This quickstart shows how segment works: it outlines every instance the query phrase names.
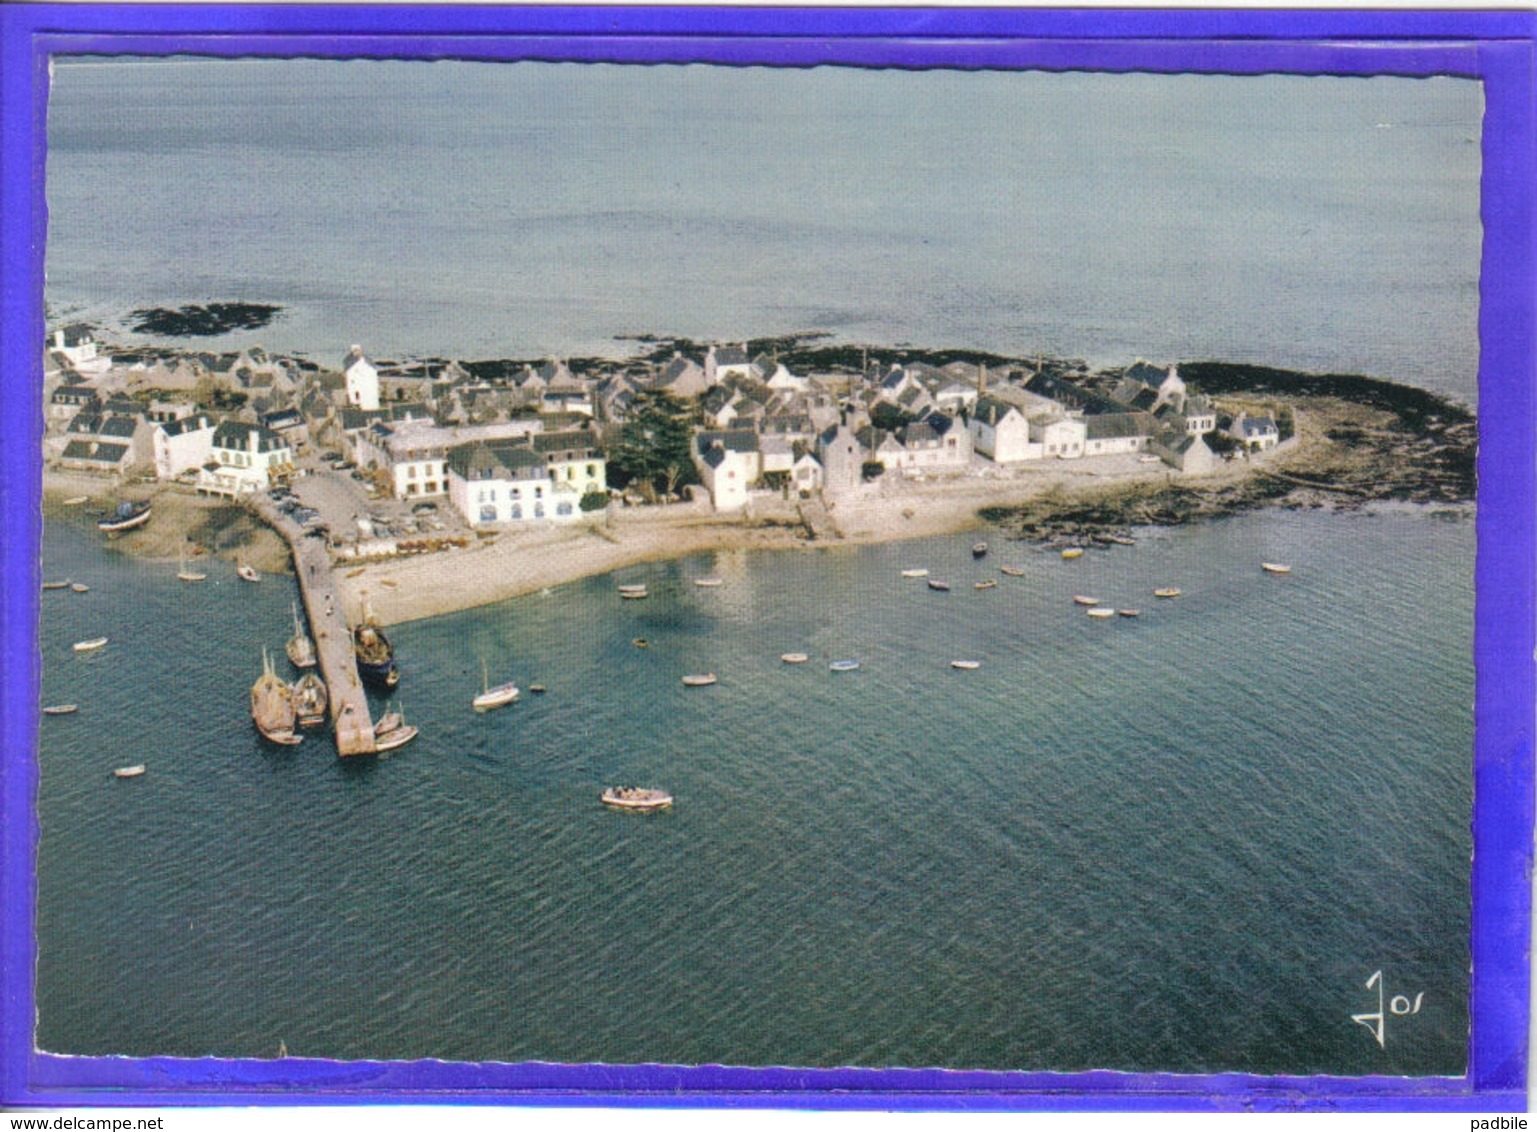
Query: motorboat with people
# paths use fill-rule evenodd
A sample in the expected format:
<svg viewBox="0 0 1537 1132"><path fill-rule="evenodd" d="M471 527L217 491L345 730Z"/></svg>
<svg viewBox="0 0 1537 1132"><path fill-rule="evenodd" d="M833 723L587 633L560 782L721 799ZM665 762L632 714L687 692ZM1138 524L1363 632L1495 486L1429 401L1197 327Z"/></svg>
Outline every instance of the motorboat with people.
<svg viewBox="0 0 1537 1132"><path fill-rule="evenodd" d="M649 811L663 809L671 806L674 800L672 795L663 790L630 786L615 786L604 789L600 800L609 807L641 811Z"/></svg>

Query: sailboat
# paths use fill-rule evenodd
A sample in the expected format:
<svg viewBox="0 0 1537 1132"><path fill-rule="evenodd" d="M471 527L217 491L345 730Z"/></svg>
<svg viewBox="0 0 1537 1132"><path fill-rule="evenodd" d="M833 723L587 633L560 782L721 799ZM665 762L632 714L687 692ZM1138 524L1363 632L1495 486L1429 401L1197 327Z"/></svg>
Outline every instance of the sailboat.
<svg viewBox="0 0 1537 1132"><path fill-rule="evenodd" d="M251 689L251 706L253 721L264 738L282 745L297 745L302 737L295 734L296 710L290 686L275 675L270 658L264 648L262 656L264 672Z"/></svg>
<svg viewBox="0 0 1537 1132"><path fill-rule="evenodd" d="M487 711L514 702L519 697L519 690L514 682L509 681L494 688L490 687L486 662L482 658L483 680L483 692L472 699L472 705L476 711Z"/></svg>
<svg viewBox="0 0 1537 1132"><path fill-rule="evenodd" d="M206 580L207 574L203 572L194 571L189 568L184 555L179 560L178 579L187 582L197 582Z"/></svg>
<svg viewBox="0 0 1537 1132"><path fill-rule="evenodd" d="M377 752L384 752L403 746L417 736L418 728L406 724L403 713L403 708L398 707L395 711L388 712L375 723L375 748Z"/></svg>
<svg viewBox="0 0 1537 1132"><path fill-rule="evenodd" d="M303 727L323 723L328 703L328 693L324 682L313 672L308 672L291 686L298 723Z"/></svg>
<svg viewBox="0 0 1537 1132"><path fill-rule="evenodd" d="M302 669L313 668L317 663L317 653L313 642L304 631L297 613L296 603L291 603L294 626L294 634L288 641L286 647L287 656L294 666Z"/></svg>

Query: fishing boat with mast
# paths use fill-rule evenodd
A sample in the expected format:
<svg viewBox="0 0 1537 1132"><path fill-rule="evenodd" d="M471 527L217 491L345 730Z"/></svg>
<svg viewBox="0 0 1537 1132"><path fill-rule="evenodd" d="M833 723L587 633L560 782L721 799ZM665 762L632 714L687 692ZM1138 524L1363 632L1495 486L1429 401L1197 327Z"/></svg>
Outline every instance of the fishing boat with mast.
<svg viewBox="0 0 1537 1132"><path fill-rule="evenodd" d="M312 726L323 723L328 705L328 692L325 684L314 671L306 673L292 685L292 694L297 720L300 726Z"/></svg>
<svg viewBox="0 0 1537 1132"><path fill-rule="evenodd" d="M366 682L386 689L393 688L398 684L400 676L395 660L393 648L377 623L365 597L363 619L353 630L353 649L360 677Z"/></svg>
<svg viewBox="0 0 1537 1132"><path fill-rule="evenodd" d="M385 752L396 749L408 743L418 735L420 729L405 722L403 711L403 707L398 707L380 718L375 724L375 748L377 752Z"/></svg>
<svg viewBox="0 0 1537 1132"><path fill-rule="evenodd" d="M260 734L269 741L281 745L297 745L303 738L294 732L297 715L292 690L289 685L276 675L267 651L262 649L263 673L251 688L251 708L253 720Z"/></svg>
<svg viewBox="0 0 1537 1132"><path fill-rule="evenodd" d="M304 630L297 612L297 603L291 603L294 631L286 645L285 650L289 660L296 668L307 669L317 666L318 658L314 643Z"/></svg>

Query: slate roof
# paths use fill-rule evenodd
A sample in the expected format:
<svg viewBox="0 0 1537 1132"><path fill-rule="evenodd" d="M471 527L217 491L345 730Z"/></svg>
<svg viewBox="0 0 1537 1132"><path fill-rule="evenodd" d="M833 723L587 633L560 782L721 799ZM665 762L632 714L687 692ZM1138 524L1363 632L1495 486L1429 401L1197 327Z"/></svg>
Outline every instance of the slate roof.
<svg viewBox="0 0 1537 1132"><path fill-rule="evenodd" d="M120 416L111 416L106 419L99 430L99 435L121 438L132 438L139 427L140 419L136 417Z"/></svg>
<svg viewBox="0 0 1537 1132"><path fill-rule="evenodd" d="M759 451L758 434L749 428L719 431L702 431L696 434L696 451L704 455L718 444L726 450L744 453L753 453Z"/></svg>
<svg viewBox="0 0 1537 1132"><path fill-rule="evenodd" d="M1011 412L1022 415L1016 406L989 396L981 396L977 401L971 414L974 418L991 427L996 427L999 422Z"/></svg>
<svg viewBox="0 0 1537 1132"><path fill-rule="evenodd" d="M188 416L164 423L159 426L162 433L168 437L180 436L193 432L216 427L213 419L205 413L195 413Z"/></svg>
<svg viewBox="0 0 1537 1132"><path fill-rule="evenodd" d="M64 459L90 460L111 464L119 463L129 451L129 446L113 443L75 440L69 442L60 457Z"/></svg>
<svg viewBox="0 0 1537 1132"><path fill-rule="evenodd" d="M1121 439L1138 436L1150 436L1157 430L1153 418L1144 413L1093 414L1084 418L1086 440Z"/></svg>
<svg viewBox="0 0 1537 1132"><path fill-rule="evenodd" d="M230 420L226 420L216 427L212 443L214 447L243 451L252 451L251 438L256 437L255 452L261 453L278 451L288 446L279 435L262 425Z"/></svg>

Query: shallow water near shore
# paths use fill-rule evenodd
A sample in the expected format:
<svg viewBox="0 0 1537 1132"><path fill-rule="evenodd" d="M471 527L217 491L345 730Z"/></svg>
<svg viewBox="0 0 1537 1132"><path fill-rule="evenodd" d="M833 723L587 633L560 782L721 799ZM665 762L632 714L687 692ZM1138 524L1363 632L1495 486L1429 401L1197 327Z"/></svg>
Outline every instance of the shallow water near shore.
<svg viewBox="0 0 1537 1132"><path fill-rule="evenodd" d="M79 702L78 714L41 720L38 1046L72 1054L272 1056L447 1059L1405 1074L1460 1074L1466 1044L1472 736L1472 522L1400 508L1381 515L1266 511L1179 530L1140 530L1138 546L1092 550L1076 562L993 533L987 558L970 558L971 535L815 553L729 553L640 566L511 602L392 629L405 677L395 699L422 737L392 756L340 762L323 733L288 751L262 745L246 710L263 645L278 654L288 633L292 581L178 583L173 567L107 553L92 532L50 523L42 573L89 582L90 594L43 593L43 702ZM1418 1014L1388 1018L1385 1049L1351 1015L1377 1008L1365 981L1380 969L1389 994L1425 995ZM661 815L608 813L596 796L618 781L668 788L678 803ZM476 716L482 662L525 688L516 706ZM1073 594L1140 609L1137 619L1089 620ZM617 583L644 580L649 600L621 602ZM100 653L73 655L71 641L109 635ZM898 575L925 566L949 594ZM716 687L685 689L682 675L717 673ZM147 775L116 782L112 767L139 761ZM975 591L1004 564L1026 571ZM1263 575L1259 561L1289 562L1292 575ZM858 672L827 671L842 656L861 660Z"/></svg>

